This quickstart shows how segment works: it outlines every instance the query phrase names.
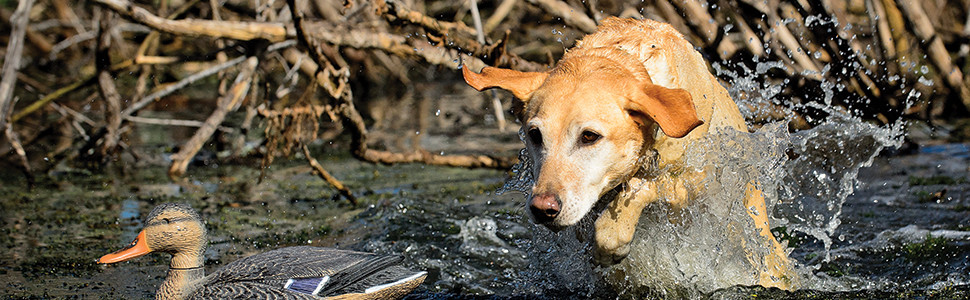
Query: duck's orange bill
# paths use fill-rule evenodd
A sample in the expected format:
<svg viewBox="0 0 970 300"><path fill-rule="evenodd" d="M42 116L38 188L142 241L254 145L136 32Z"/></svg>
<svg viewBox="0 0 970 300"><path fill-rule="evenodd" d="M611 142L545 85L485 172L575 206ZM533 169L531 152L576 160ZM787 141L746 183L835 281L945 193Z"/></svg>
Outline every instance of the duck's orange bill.
<svg viewBox="0 0 970 300"><path fill-rule="evenodd" d="M125 248L115 252L103 256L96 262L103 264L121 262L145 255L153 251L147 245L144 231L141 231L134 241Z"/></svg>

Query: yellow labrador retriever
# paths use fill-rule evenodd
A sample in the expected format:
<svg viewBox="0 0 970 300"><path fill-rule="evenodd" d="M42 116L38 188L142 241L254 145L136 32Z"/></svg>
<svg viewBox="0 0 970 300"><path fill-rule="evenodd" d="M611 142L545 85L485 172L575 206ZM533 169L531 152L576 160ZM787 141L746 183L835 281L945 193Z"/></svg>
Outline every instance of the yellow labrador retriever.
<svg viewBox="0 0 970 300"><path fill-rule="evenodd" d="M529 202L529 210L534 220L554 230L573 225L583 218L604 195L621 185L641 187L636 189L623 189L595 222L596 253L600 260L615 261L627 255L640 215L647 204L661 200L666 201L674 208L682 206L702 185L703 174L684 165L683 154L690 143L704 137L714 128L728 128L746 132L747 126L736 104L708 69L708 65L690 43L668 24L649 20L609 18L603 20L597 31L583 38L549 72L525 72L487 67L478 74L467 68L462 69L465 81L475 89L500 88L507 90L525 104L520 116L526 136L526 149L534 163L535 182ZM762 257L747 257L767 266L757 279L762 285L789 288L791 267L785 250L770 233L764 197L750 182L745 193L744 205L771 253Z"/></svg>

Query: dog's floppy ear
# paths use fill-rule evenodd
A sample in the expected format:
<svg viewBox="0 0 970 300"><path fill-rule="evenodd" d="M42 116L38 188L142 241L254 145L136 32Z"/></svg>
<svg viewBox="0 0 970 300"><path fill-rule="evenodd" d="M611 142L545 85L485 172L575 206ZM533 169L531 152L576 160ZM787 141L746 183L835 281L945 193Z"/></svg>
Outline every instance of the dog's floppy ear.
<svg viewBox="0 0 970 300"><path fill-rule="evenodd" d="M479 91L490 88L501 88L510 91L517 98L524 102L528 100L533 92L541 85L549 74L545 72L523 72L507 69L488 67L483 68L480 74L474 72L465 65L462 68L463 77L467 84Z"/></svg>
<svg viewBox="0 0 970 300"><path fill-rule="evenodd" d="M639 93L635 93L628 105L627 109L634 113L643 115L656 122L668 137L680 138L686 135L695 128L704 123L698 117L690 94L685 89L671 89L649 83L647 83Z"/></svg>

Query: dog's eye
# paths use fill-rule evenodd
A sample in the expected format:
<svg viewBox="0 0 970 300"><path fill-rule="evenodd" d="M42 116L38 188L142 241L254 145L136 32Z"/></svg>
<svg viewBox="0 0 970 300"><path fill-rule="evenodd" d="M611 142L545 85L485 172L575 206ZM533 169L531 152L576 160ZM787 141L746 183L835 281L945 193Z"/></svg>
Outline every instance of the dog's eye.
<svg viewBox="0 0 970 300"><path fill-rule="evenodd" d="M542 145L542 136L540 130L537 128L531 128L528 132L528 136L530 140L533 144L537 146Z"/></svg>
<svg viewBox="0 0 970 300"><path fill-rule="evenodd" d="M579 140L581 145L590 145L598 141L601 137L602 136L594 132L586 130L582 132L580 136L580 140Z"/></svg>

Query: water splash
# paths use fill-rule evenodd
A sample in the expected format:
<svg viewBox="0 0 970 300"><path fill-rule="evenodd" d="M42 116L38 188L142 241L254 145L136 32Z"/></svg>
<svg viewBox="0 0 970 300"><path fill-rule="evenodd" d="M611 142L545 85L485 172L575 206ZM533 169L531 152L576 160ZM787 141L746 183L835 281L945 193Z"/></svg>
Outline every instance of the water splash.
<svg viewBox="0 0 970 300"><path fill-rule="evenodd" d="M526 195L526 198L530 198L532 186L534 183L534 177L532 173L533 167L533 163L526 149L524 148L519 151L518 160L511 170L512 176L495 192L500 195L509 192L520 192ZM524 130L520 128L519 133L519 138L524 142L526 138Z"/></svg>

